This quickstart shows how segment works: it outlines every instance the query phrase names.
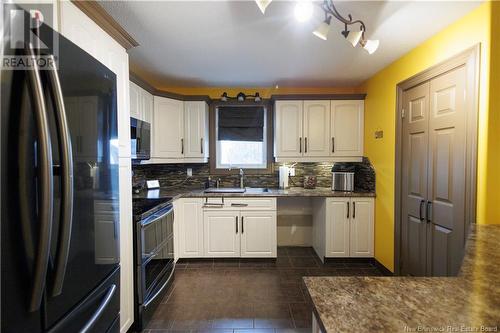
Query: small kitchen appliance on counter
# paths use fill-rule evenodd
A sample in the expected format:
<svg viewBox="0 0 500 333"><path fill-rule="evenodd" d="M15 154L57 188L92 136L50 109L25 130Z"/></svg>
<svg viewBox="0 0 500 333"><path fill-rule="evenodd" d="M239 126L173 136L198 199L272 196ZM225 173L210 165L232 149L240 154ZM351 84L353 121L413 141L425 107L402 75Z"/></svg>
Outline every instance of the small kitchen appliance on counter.
<svg viewBox="0 0 500 333"><path fill-rule="evenodd" d="M346 166L343 164L335 164L332 168L332 191L339 191L350 192L354 191L354 181L355 171L354 173L355 167L353 166Z"/></svg>
<svg viewBox="0 0 500 333"><path fill-rule="evenodd" d="M289 167L285 166L280 166L279 169L279 188L281 189L285 189L289 188Z"/></svg>

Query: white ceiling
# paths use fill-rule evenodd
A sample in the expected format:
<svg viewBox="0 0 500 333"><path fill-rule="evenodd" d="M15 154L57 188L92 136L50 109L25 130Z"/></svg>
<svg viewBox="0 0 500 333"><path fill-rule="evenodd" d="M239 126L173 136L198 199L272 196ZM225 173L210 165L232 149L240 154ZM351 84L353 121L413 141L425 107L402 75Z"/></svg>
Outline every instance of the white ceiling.
<svg viewBox="0 0 500 333"><path fill-rule="evenodd" d="M335 2L341 14L351 13L354 19L361 19L366 23L368 39L380 39L380 46L376 54L370 55L360 48L353 48L339 35L344 25L332 19L332 28L327 41L320 40L311 33L323 18L321 8L315 8L314 17L309 22L301 23L295 20L293 12L295 3L291 1L273 1L263 16L253 1L101 1L102 6L139 42L140 46L130 51L130 64L138 74L146 77L154 86L272 86L276 84L283 86L356 86L416 46L477 6L481 2L463 1L390 1L347 1Z"/></svg>

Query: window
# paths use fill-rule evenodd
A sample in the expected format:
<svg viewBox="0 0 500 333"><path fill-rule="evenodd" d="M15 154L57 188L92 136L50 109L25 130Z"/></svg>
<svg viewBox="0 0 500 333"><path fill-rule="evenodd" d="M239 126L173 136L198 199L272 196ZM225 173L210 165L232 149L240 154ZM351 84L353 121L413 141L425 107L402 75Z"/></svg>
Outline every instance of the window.
<svg viewBox="0 0 500 333"><path fill-rule="evenodd" d="M267 111L265 107L261 106L221 106L216 108L216 169L266 169L268 165L267 156Z"/></svg>

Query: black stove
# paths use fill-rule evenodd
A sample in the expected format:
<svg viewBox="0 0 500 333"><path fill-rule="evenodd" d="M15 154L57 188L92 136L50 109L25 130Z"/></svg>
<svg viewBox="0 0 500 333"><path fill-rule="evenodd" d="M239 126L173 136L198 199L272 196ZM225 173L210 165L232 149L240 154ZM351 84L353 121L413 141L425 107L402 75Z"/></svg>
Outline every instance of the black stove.
<svg viewBox="0 0 500 333"><path fill-rule="evenodd" d="M157 211L172 203L172 197L166 197L162 198L133 198L133 211L134 219L137 220L143 219L151 215Z"/></svg>

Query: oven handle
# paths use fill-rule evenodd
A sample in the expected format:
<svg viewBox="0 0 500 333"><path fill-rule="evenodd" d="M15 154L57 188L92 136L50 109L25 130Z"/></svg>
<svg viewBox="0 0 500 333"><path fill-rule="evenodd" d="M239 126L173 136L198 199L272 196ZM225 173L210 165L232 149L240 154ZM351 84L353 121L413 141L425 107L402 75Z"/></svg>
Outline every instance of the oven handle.
<svg viewBox="0 0 500 333"><path fill-rule="evenodd" d="M162 212L161 215L159 215L155 214L139 222L142 228L158 220L163 218L167 215L173 212L173 206L171 205L166 207L168 207L168 208L165 212L159 211Z"/></svg>
<svg viewBox="0 0 500 333"><path fill-rule="evenodd" d="M173 267L169 275L169 276L162 287L145 303L144 302L143 306L146 307L162 292L169 283L174 273L175 268L175 264L174 262Z"/></svg>

